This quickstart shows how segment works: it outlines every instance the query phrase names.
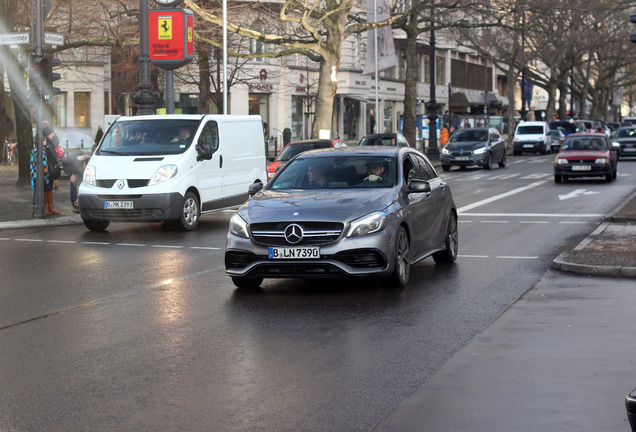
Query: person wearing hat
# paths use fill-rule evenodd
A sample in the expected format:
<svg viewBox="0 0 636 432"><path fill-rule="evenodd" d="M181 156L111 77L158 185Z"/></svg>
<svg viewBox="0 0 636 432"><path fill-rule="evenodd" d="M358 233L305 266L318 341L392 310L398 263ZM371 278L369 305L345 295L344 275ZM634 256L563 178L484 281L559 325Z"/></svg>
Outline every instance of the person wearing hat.
<svg viewBox="0 0 636 432"><path fill-rule="evenodd" d="M54 182L52 170L53 166L58 166L58 161L51 135L53 134L51 126L46 126L43 130L44 138L42 142L43 190L43 198L46 215L59 215L60 213L55 210L53 204L53 182ZM37 217L35 213L37 192L36 190L37 182L37 171L38 167L37 156L37 151L35 147L31 153L30 158L31 180L31 186L34 191L33 202L33 217Z"/></svg>
<svg viewBox="0 0 636 432"><path fill-rule="evenodd" d="M79 186L83 180L83 175L89 159L90 159L90 154L81 150L75 150L67 155L64 159L63 168L70 178L70 200L73 207L73 213L79 213L78 198L78 190Z"/></svg>
<svg viewBox="0 0 636 432"><path fill-rule="evenodd" d="M58 143L60 143L59 138L53 129L47 121L42 121L43 130L43 134L45 138L56 153L57 158L64 157L64 152ZM59 187L59 179L55 179L53 182L53 190L57 190Z"/></svg>

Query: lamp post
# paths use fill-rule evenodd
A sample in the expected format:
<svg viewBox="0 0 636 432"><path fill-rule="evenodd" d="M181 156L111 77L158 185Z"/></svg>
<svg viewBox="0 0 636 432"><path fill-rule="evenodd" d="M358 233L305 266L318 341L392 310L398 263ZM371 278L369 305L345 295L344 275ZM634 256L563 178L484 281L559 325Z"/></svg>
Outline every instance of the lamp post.
<svg viewBox="0 0 636 432"><path fill-rule="evenodd" d="M139 68L139 83L131 97L137 105L137 110L136 115L141 115L154 114L155 103L158 97L157 93L152 91L152 87L150 81L150 64L149 47L148 24L148 7L147 0L139 0L140 9L139 21L140 23L140 45Z"/></svg>
<svg viewBox="0 0 636 432"><path fill-rule="evenodd" d="M434 6L432 1L431 3L431 23L430 46L430 100L427 106L427 110L429 122L429 143L425 153L430 160L439 160L440 156L440 152L437 143L437 121L438 117L437 113L440 107L440 106L436 101L436 88L435 83L436 79L435 68L435 41L434 22L432 18L434 14Z"/></svg>

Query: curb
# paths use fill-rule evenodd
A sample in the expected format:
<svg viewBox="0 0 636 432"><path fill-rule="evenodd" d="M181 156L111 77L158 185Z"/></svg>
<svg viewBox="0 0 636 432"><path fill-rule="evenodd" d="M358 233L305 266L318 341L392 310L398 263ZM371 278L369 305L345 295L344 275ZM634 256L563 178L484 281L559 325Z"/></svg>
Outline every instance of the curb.
<svg viewBox="0 0 636 432"><path fill-rule="evenodd" d="M567 272L586 275L603 276L607 276L623 278L636 278L636 267L590 265L573 263L567 261L568 252L563 252L552 261L552 267L557 270Z"/></svg>
<svg viewBox="0 0 636 432"><path fill-rule="evenodd" d="M625 207L629 204L634 200L636 200L636 190L631 196L626 199L623 203L605 217L605 221L616 222L634 222L634 217L615 216L622 211L624 207Z"/></svg>
<svg viewBox="0 0 636 432"><path fill-rule="evenodd" d="M36 218L29 220L24 220L0 222L0 231L4 230L13 229L29 228L40 227L57 226L81 224L84 223L79 215L72 216L53 217L42 219Z"/></svg>

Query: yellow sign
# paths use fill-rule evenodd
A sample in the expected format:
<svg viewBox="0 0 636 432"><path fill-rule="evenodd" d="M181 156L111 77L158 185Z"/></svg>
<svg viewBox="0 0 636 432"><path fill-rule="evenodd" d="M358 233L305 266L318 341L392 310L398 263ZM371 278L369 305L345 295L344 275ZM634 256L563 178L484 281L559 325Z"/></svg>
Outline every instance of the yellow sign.
<svg viewBox="0 0 636 432"><path fill-rule="evenodd" d="M193 40L193 29L190 27L188 27L188 42L192 42Z"/></svg>
<svg viewBox="0 0 636 432"><path fill-rule="evenodd" d="M172 40L172 16L162 16L164 17L159 17L158 24L159 25L158 30L158 39L163 40Z"/></svg>

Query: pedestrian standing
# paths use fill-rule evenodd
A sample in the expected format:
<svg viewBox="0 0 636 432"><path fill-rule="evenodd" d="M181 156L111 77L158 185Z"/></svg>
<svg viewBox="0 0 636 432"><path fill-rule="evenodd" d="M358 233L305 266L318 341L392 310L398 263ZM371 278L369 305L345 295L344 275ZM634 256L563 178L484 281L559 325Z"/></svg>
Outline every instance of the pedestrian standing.
<svg viewBox="0 0 636 432"><path fill-rule="evenodd" d="M440 132L440 144L443 146L447 144L449 138L449 134L448 123L446 123Z"/></svg>
<svg viewBox="0 0 636 432"><path fill-rule="evenodd" d="M46 215L58 215L59 213L54 209L53 202L53 181L58 178L60 174L57 156L55 151L49 133L41 143L42 147L43 187L43 196ZM35 211L37 202L37 149L33 148L30 157L31 179L31 186L34 191L33 200L33 217L36 217Z"/></svg>

